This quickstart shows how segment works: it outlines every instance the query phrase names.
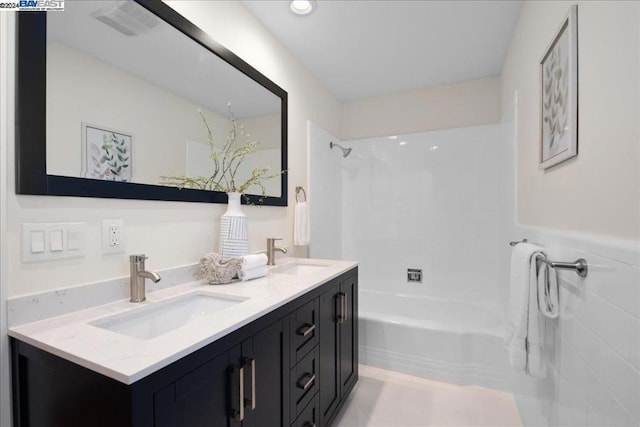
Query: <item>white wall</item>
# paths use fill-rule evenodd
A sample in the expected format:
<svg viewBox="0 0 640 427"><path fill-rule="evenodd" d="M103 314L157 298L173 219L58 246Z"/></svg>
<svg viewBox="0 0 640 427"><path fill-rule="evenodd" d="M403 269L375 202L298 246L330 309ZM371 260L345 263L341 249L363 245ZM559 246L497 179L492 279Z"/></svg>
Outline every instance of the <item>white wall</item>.
<svg viewBox="0 0 640 427"><path fill-rule="evenodd" d="M501 115L500 78L495 77L426 88L419 90L388 95L347 102L343 106L343 116L341 134L342 139L350 139L389 135L458 127L498 123Z"/></svg>
<svg viewBox="0 0 640 427"><path fill-rule="evenodd" d="M538 380L516 375L513 388L524 426L636 426L640 424L640 256L638 245L640 224L640 67L640 2L578 1L579 85L579 156L545 172L536 169L539 138L539 61L572 2L556 1L525 1L502 75L503 108L506 112L516 90L518 101L514 117L516 140L517 225L512 239L526 238L546 248L551 259L568 262L583 256L589 263L589 276L582 281L572 272L562 272L560 283L560 319L545 321L545 356L548 368L546 378Z"/></svg>
<svg viewBox="0 0 640 427"><path fill-rule="evenodd" d="M383 137L344 141L345 145L353 147L351 155L343 161L343 257L359 260L361 288L393 293L424 296L478 303L498 309L503 309L506 297L502 272L506 261L501 258L508 238L509 208L513 198L503 183L511 178L508 143L499 124L398 135L395 139ZM423 269L423 284L407 283L407 268Z"/></svg>
<svg viewBox="0 0 640 427"><path fill-rule="evenodd" d="M560 314L558 319L543 321L546 334L544 356L547 367L547 378L535 380L522 374L514 377L513 389L524 426L591 426L628 427L640 425L640 256L637 245L621 240L595 238L591 235L563 232L531 227L517 227L516 234L546 248L551 259L569 261L582 257L590 263L587 279L580 279L574 272L561 272L559 281L560 295Z"/></svg>
<svg viewBox="0 0 640 427"><path fill-rule="evenodd" d="M150 268L163 268L196 262L201 254L217 246L217 222L226 205L191 203L117 200L59 197L18 196L9 193L8 208L9 234L8 279L9 295L17 295L128 275L128 253L144 252L150 257L148 264ZM305 184L307 171L306 132L306 120L311 119L334 132L339 129L340 104L250 13L243 5L237 2L214 2L180 1L169 4L208 33L211 37L227 47L285 89L289 95L289 208L243 206L249 218L250 247L251 251L264 250L266 236L283 236L286 247L292 243L292 216L295 185ZM45 221L86 221L87 253L83 259L31 264L23 264L20 260L20 224L24 222L40 222ZM100 253L99 224L103 218L121 218L125 220L127 243L126 254L106 256ZM9 127L9 155L6 160L9 168L9 188L14 189L13 148L14 129ZM13 86L7 92L9 106L13 105ZM7 112L7 123L14 123L14 111Z"/></svg>
<svg viewBox="0 0 640 427"><path fill-rule="evenodd" d="M343 220L342 191L343 187L342 176L343 159L341 150L337 148L330 149L329 142L340 143L343 141L309 120L308 125L309 155L309 182L306 188L307 192L310 214L311 238L309 248L309 256L316 258L342 259ZM360 257L353 257L354 261Z"/></svg>
<svg viewBox="0 0 640 427"><path fill-rule="evenodd" d="M573 230L636 241L640 241L640 83L639 79L640 35L639 2L593 1L529 1L524 4L502 73L502 88L503 104L509 101L514 91L518 90L520 102L518 130L518 221L523 224L562 230ZM539 61L572 3L578 3L578 42L579 96L578 156L546 172L538 170L537 158L540 130Z"/></svg>

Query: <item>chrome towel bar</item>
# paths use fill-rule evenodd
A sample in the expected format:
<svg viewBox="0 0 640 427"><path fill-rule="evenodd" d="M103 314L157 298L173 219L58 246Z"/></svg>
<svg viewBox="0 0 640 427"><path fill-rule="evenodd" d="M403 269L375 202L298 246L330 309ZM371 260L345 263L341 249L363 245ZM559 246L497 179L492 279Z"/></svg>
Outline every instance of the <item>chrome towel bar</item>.
<svg viewBox="0 0 640 427"><path fill-rule="evenodd" d="M542 262L550 266L555 269L560 269L571 270L575 271L577 275L583 278L587 277L588 271L588 263L584 258L580 258L573 262L557 262L548 260L545 258L537 258Z"/></svg>
<svg viewBox="0 0 640 427"><path fill-rule="evenodd" d="M588 263L584 258L580 258L573 262L558 262L549 260L545 258L537 258L542 262L546 264L555 269L574 270L578 276L582 278L586 278L588 273ZM529 241L526 238L520 241L512 241L508 244L513 247L520 243L525 243Z"/></svg>

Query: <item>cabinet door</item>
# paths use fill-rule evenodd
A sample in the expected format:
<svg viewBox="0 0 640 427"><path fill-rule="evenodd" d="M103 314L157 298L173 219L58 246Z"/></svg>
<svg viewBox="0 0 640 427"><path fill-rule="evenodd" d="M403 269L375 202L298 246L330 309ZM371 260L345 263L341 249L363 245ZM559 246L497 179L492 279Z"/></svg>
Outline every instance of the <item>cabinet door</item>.
<svg viewBox="0 0 640 427"><path fill-rule="evenodd" d="M345 310L339 330L339 336L340 344L339 348L340 356L340 361L339 365L341 398L346 397L358 378L358 332L357 327L358 323L357 284L357 275L352 275L340 283L340 291L341 297L345 299L343 303Z"/></svg>
<svg viewBox="0 0 640 427"><path fill-rule="evenodd" d="M216 426L225 427L229 425L228 410L228 391L230 387L229 358L229 353L225 352L189 373L175 382L158 391L154 395L154 427L205 427Z"/></svg>
<svg viewBox="0 0 640 427"><path fill-rule="evenodd" d="M339 335L337 319L337 304L339 303L338 286L337 283L320 296L319 323L320 329L319 333L320 337L319 347L320 351L319 370L319 396L321 425L327 425L326 420L330 419L340 401L340 381L339 358Z"/></svg>
<svg viewBox="0 0 640 427"><path fill-rule="evenodd" d="M242 344L242 348L245 376L245 418L242 427L280 427L289 425L289 358L290 354L289 343L289 328L287 319L285 318L264 329Z"/></svg>

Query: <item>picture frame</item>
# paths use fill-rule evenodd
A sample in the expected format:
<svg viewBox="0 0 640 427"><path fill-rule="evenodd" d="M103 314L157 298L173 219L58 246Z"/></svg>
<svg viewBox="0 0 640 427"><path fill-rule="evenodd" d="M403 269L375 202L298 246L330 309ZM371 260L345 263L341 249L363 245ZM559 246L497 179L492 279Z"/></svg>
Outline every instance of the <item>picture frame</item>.
<svg viewBox="0 0 640 427"><path fill-rule="evenodd" d="M578 54L577 5L572 5L540 61L540 136L539 169L547 169L576 156L578 152Z"/></svg>
<svg viewBox="0 0 640 427"><path fill-rule="evenodd" d="M81 147L82 157L82 165L81 176L87 178L120 182L130 182L132 178L132 165L133 135L127 132L110 129L106 127L82 122L82 143Z"/></svg>

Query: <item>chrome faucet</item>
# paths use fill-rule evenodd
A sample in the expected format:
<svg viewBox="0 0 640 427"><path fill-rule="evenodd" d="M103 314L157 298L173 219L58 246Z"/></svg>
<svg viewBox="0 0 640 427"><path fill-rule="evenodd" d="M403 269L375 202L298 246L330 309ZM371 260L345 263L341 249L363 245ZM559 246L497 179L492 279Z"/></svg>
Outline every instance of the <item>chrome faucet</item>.
<svg viewBox="0 0 640 427"><path fill-rule="evenodd" d="M284 254L288 253L286 248L278 247L275 246L275 241L278 240L283 240L280 238L267 238L267 256L268 258L267 265L271 265L269 266L275 265L275 252L278 251L282 252Z"/></svg>
<svg viewBox="0 0 640 427"><path fill-rule="evenodd" d="M130 255L130 287L131 293L130 302L142 302L146 300L145 279L149 279L156 283L162 279L157 273L148 271L145 270L145 261L148 257L144 254Z"/></svg>

